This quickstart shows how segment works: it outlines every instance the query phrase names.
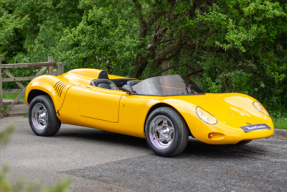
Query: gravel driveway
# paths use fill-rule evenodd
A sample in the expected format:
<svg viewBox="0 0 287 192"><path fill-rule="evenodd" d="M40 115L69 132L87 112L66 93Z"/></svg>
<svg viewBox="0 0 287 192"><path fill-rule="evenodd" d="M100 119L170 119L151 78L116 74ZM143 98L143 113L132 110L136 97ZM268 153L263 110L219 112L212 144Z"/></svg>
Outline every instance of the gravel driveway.
<svg viewBox="0 0 287 192"><path fill-rule="evenodd" d="M0 120L0 131L6 125L12 122L16 125L16 130L7 146L1 146L0 153L0 165L9 162L11 169L9 176L12 180L17 180L20 176L25 175L26 180L33 181L37 179L45 186L50 186L67 177L73 179L70 187L71 191L287 191L287 141L275 138L256 140L245 146L214 146L205 144L191 138L186 149L181 156L170 158L164 158L155 156L146 144L145 140L128 136L92 129L68 125L63 125L58 134L53 137L36 137L30 129L27 117L9 117Z"/></svg>

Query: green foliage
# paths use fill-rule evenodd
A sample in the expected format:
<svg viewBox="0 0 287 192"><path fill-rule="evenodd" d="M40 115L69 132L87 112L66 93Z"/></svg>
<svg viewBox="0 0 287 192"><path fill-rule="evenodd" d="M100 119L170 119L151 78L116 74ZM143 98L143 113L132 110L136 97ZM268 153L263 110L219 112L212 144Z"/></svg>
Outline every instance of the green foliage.
<svg viewBox="0 0 287 192"><path fill-rule="evenodd" d="M8 107L7 105L3 105L2 110L1 108L2 112L5 112Z"/></svg>
<svg viewBox="0 0 287 192"><path fill-rule="evenodd" d="M2 36L5 41L3 41L3 50L0 49L0 55L2 52L2 61L9 63L19 62L21 60L17 60L18 54L23 54L32 62L47 61L47 56L52 53L53 49L57 44L63 32L67 28L72 28L78 25L81 20L84 11L78 8L79 1L61 0L58 1L54 0L48 0L44 1L36 0L2 0L0 3L0 16L3 15L0 19L0 35L1 44L2 42ZM3 59L3 51L7 55ZM21 48L14 50L16 45ZM12 47L11 49L8 45Z"/></svg>
<svg viewBox="0 0 287 192"><path fill-rule="evenodd" d="M275 128L280 129L287 129L287 120L286 116L282 116L280 113L280 117L272 117L273 123Z"/></svg>
<svg viewBox="0 0 287 192"><path fill-rule="evenodd" d="M238 92L250 95L261 101L269 111L283 115L287 113L287 82L286 78L287 58L287 4L285 0L219 0L211 1L189 0L163 1L151 0L61 0L1 0L0 5L0 53L3 63L32 62L47 61L47 55L53 55L56 62L64 62L66 71L76 68L101 68L113 74L135 76L142 79L151 76L169 74L179 74L188 75L192 78L207 92ZM10 70L17 76L30 76L35 71L31 70ZM17 88L14 83L4 83L4 89Z"/></svg>
<svg viewBox="0 0 287 192"><path fill-rule="evenodd" d="M18 39L17 35L17 30L23 29L23 27L28 18L27 16L22 17L18 15L10 13L10 10L13 9L11 3L9 3L9 1L4 0L0 2L0 58L5 58L5 55L8 54L14 53L14 55L16 51L21 50L21 45L19 45L17 41ZM14 46L11 45L12 42Z"/></svg>
<svg viewBox="0 0 287 192"><path fill-rule="evenodd" d="M137 48L139 45L137 41L133 40L135 32L131 31L133 23L129 21L130 16L126 13L119 14L118 12L113 10L110 6L105 8L93 6L90 10L87 11L78 27L70 30L65 30L65 37L61 39L59 46L62 51L60 56L58 53L56 56L70 63L69 68L79 68L83 67L92 68L100 68L119 74L123 74L127 75L128 71L132 67L130 62L137 53ZM85 6L87 6L87 2L85 2ZM130 32L130 36L126 34Z"/></svg>
<svg viewBox="0 0 287 192"><path fill-rule="evenodd" d="M222 87L223 86L219 84L212 81L210 77L207 77L206 81L208 84L208 88L210 93L217 93L221 92Z"/></svg>
<svg viewBox="0 0 287 192"><path fill-rule="evenodd" d="M239 92L249 94L262 102L269 111L278 111L282 114L286 114L286 99L287 95L286 82L286 69L287 65L286 54L286 32L287 28L286 21L287 16L286 11L286 2L282 1L265 1L261 0L255 1L247 1L243 0L239 1L220 1L210 6L207 12L203 12L197 11L198 18L202 24L202 28L209 28L210 32L217 35L212 35L206 38L206 45L211 46L215 44L218 48L223 48L225 51L218 50L215 54L209 54L207 58L202 64L204 68L207 68L204 75L208 78L202 81L206 82L212 87L205 89L211 91L213 85L222 85L222 89L215 90L219 92Z"/></svg>
<svg viewBox="0 0 287 192"><path fill-rule="evenodd" d="M42 191L47 192L68 192L68 186L70 182L70 179L65 179L58 183L55 187L51 187L46 189L42 189L40 182L30 183L31 182L26 182L24 178L20 178L15 184L10 181L6 176L9 170L9 166L5 164L0 171L0 191L3 192L38 192ZM15 125L9 125L2 131L0 131L0 144L5 144L9 141L10 137L10 136L15 129Z"/></svg>

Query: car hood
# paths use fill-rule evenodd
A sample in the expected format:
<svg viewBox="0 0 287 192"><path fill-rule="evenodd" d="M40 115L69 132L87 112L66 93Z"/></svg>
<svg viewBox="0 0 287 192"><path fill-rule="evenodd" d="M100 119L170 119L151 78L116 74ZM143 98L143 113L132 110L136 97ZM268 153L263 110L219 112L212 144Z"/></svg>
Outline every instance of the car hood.
<svg viewBox="0 0 287 192"><path fill-rule="evenodd" d="M201 95L183 96L179 96L182 98L177 98L190 104L189 106L193 108L200 107L208 112L218 119L218 121L224 124L237 127L240 126L244 126L248 124L256 124L267 123L271 125L272 121L270 117L257 110L252 103L257 100L245 94L235 93L226 93L224 94L207 94Z"/></svg>

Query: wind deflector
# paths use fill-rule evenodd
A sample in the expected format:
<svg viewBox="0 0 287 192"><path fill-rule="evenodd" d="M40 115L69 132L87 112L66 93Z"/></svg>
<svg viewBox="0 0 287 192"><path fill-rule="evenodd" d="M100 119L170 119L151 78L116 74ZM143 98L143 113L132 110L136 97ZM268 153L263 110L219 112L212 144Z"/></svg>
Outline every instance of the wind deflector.
<svg viewBox="0 0 287 192"><path fill-rule="evenodd" d="M192 95L205 94L197 85L186 76L176 75L170 75L166 76L160 76L154 77L144 80L133 86L134 94L143 95L167 96L178 95Z"/></svg>

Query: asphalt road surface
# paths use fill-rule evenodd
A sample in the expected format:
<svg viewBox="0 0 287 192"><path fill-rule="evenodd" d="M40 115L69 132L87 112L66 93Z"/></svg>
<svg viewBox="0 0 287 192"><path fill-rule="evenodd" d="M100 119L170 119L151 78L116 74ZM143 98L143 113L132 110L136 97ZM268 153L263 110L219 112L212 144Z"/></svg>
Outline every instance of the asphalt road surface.
<svg viewBox="0 0 287 192"><path fill-rule="evenodd" d="M16 126L16 130L12 136L10 143L6 146L0 146L0 166L8 162L11 167L8 177L15 181L21 176L25 176L26 180L31 181L40 180L43 186L50 186L67 177L71 177L70 191L77 191L230 191L238 192L249 191L287 191L287 141L274 138L253 141L245 146L236 146L232 145L218 146L208 145L191 138L185 151L179 156L171 158L156 157L143 139L92 129L67 125L63 125L58 134L53 137L38 137L30 129L27 117L11 117L0 120L0 131L8 124L13 122Z"/></svg>

